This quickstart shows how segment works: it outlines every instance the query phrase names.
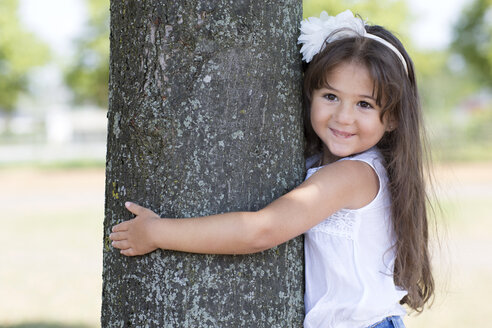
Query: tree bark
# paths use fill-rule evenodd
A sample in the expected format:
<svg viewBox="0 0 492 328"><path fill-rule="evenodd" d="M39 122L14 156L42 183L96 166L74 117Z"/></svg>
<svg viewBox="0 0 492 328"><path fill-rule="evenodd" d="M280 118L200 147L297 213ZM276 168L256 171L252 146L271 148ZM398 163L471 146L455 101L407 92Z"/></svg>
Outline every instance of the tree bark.
<svg viewBox="0 0 492 328"><path fill-rule="evenodd" d="M265 252L241 256L200 255L158 250L146 256L127 258L111 247L108 237L112 226L132 216L122 206L127 199L150 208L163 217L191 217L231 211L258 210L300 183L304 175L301 91L301 65L296 43L302 12L301 0L268 1L228 0L159 1L113 0L111 4L111 43L105 212L102 327L301 327L303 319L303 249L301 236Z"/></svg>

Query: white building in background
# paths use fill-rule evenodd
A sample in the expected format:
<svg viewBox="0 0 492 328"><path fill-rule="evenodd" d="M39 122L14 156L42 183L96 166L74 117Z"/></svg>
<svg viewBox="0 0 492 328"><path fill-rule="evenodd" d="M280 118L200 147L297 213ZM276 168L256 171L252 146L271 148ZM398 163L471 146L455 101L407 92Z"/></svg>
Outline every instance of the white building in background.
<svg viewBox="0 0 492 328"><path fill-rule="evenodd" d="M0 164L11 163L23 163L27 162L38 163L76 161L94 161L103 162L106 154L106 134L107 122L105 109L88 106L82 106L74 107L70 105L71 95L63 83L60 70L54 65L48 66L37 69L33 74L30 87L32 91L18 102L18 109L9 122L10 132L6 134L6 128L2 129L2 117L0 117L0 138L5 137L0 143Z"/></svg>
<svg viewBox="0 0 492 328"><path fill-rule="evenodd" d="M54 144L64 144L68 143L72 141L73 130L72 121L70 117L70 111L63 106L53 106L46 112L45 119L45 128L46 142Z"/></svg>
<svg viewBox="0 0 492 328"><path fill-rule="evenodd" d="M55 144L77 143L92 142L106 142L106 131L107 125L106 112L96 107L84 107L71 109L63 106L54 106L47 111L45 118L46 143Z"/></svg>
<svg viewBox="0 0 492 328"><path fill-rule="evenodd" d="M106 142L107 130L107 113L106 111L96 107L83 107L72 111L71 110L72 130L72 138L73 142Z"/></svg>
<svg viewBox="0 0 492 328"><path fill-rule="evenodd" d="M61 71L57 65L52 64L38 69L32 76L31 80L33 92L31 93L32 98L24 104L28 112L38 116L42 113L42 117L45 127L45 138L47 143L56 144L60 144L78 142L105 142L106 138L106 110L93 106L88 105L76 106L71 105L72 94L64 83Z"/></svg>

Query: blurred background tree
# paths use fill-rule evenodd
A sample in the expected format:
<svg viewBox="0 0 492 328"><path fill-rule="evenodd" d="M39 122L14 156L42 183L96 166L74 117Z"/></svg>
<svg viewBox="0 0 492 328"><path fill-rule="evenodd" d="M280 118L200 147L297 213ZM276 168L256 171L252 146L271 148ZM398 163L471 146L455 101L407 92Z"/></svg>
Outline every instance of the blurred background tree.
<svg viewBox="0 0 492 328"><path fill-rule="evenodd" d="M472 0L466 5L454 27L453 39L447 52L448 62L447 79L442 78L438 86L445 94L451 103L447 103L441 112L448 111L446 126L440 129L436 138L440 154L443 159L456 161L491 160L492 156L492 0Z"/></svg>
<svg viewBox="0 0 492 328"><path fill-rule="evenodd" d="M19 5L18 0L2 0L0 3L0 111L7 115L11 114L14 110L20 94L27 91L28 87L28 75L32 68L47 63L50 58L50 51L47 45L42 42L32 33L27 31L17 18Z"/></svg>
<svg viewBox="0 0 492 328"><path fill-rule="evenodd" d="M109 0L86 0L89 15L88 20L82 35L75 40L76 55L72 58L72 62L65 71L65 80L68 86L72 89L74 97L74 103L78 105L83 104L89 104L96 105L103 108L107 108L108 104L108 87L109 65Z"/></svg>
<svg viewBox="0 0 492 328"><path fill-rule="evenodd" d="M470 72L481 82L492 87L492 0L475 0L468 5L463 12L455 28L455 38L451 45L451 49L462 56Z"/></svg>

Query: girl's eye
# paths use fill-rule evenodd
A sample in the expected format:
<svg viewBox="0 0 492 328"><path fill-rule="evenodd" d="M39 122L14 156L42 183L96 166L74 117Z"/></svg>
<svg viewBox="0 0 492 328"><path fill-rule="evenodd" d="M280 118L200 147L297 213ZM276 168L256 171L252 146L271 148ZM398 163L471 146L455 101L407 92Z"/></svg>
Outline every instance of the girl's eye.
<svg viewBox="0 0 492 328"><path fill-rule="evenodd" d="M365 101L360 101L358 104L358 106L363 107L361 108L370 109L374 107L369 103Z"/></svg>
<svg viewBox="0 0 492 328"><path fill-rule="evenodd" d="M332 94L325 94L323 97L328 100L331 101L336 101L337 99L336 95Z"/></svg>

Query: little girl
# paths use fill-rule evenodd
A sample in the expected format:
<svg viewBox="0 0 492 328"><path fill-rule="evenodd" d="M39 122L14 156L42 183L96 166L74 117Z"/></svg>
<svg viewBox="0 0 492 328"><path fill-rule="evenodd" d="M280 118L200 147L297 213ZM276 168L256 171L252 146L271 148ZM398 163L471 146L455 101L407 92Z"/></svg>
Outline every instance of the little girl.
<svg viewBox="0 0 492 328"><path fill-rule="evenodd" d="M306 311L304 327L404 327L401 317L406 313L401 303L419 312L432 295L434 288L428 252L428 233L426 207L426 193L423 176L421 134L422 130L421 111L412 61L396 37L380 26L370 26L347 11L333 17L323 13L320 18L310 18L302 22L299 41L304 60L308 63L304 84L308 165L307 179L296 188L257 212L235 212L209 216L204 218L162 219L149 209L127 202L125 207L137 217L115 226L110 236L114 246L127 256L146 254L158 248L198 253L241 254L263 251L305 233Z"/></svg>

